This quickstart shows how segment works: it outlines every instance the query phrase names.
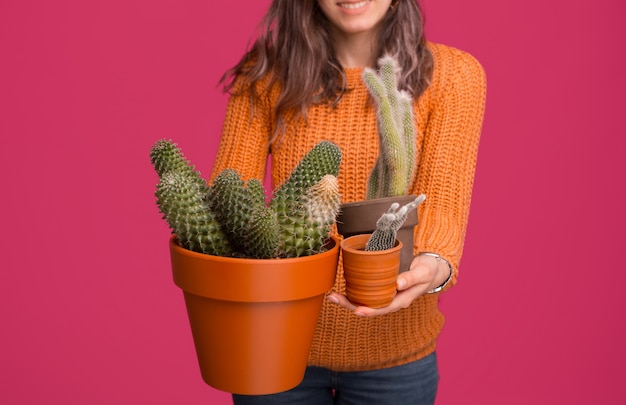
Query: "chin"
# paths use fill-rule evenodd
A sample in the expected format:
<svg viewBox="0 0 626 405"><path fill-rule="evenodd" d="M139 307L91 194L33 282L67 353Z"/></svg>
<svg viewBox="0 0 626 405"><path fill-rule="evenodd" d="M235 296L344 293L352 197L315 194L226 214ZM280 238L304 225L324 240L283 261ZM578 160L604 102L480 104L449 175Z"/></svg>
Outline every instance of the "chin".
<svg viewBox="0 0 626 405"><path fill-rule="evenodd" d="M345 24L341 29L344 33L349 34L358 34L368 32L373 32L377 30L377 25L369 21L365 21L359 22L354 21L350 24Z"/></svg>

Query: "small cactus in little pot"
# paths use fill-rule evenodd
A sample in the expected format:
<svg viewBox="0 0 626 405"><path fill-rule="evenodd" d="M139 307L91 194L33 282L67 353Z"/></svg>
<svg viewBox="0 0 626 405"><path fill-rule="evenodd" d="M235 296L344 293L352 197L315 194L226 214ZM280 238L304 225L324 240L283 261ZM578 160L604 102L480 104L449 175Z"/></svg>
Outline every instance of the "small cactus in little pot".
<svg viewBox="0 0 626 405"><path fill-rule="evenodd" d="M376 224L376 228L370 237L365 247L365 251L377 251L391 249L396 244L396 236L398 231L404 223L410 211L416 209L427 197L423 194L411 202L401 207L398 203L393 203L390 207L378 220Z"/></svg>
<svg viewBox="0 0 626 405"><path fill-rule="evenodd" d="M404 248L403 242L395 236L406 219L409 212L415 209L426 198L423 194L412 201L402 206L395 202L378 219L376 228L372 234L359 234L344 239L341 244L343 259L343 267L346 289L345 294L353 304L379 308L390 304L397 293L396 286L396 281L401 264L402 253Z"/></svg>

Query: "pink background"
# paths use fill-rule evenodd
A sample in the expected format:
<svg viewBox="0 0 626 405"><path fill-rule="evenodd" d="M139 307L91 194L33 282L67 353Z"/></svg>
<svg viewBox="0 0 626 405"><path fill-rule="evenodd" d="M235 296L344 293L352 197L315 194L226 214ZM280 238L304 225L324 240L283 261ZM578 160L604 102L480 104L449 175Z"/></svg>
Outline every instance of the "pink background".
<svg viewBox="0 0 626 405"><path fill-rule="evenodd" d="M156 179L147 157L151 144L160 137L173 137L206 175L214 156L226 100L215 83L243 51L268 1L128 0L3 0L0 4L0 161L2 214L0 292L0 404L227 404L230 396L204 385L199 375L181 293L172 283L167 248L168 229L157 212L153 195ZM429 38L470 51L484 64L489 80L488 103L475 186L475 196L459 285L441 298L448 322L440 341L441 388L437 404L625 404L626 341L623 246L626 223L623 209L624 163L624 5L619 0L576 1L554 0L425 0Z"/></svg>

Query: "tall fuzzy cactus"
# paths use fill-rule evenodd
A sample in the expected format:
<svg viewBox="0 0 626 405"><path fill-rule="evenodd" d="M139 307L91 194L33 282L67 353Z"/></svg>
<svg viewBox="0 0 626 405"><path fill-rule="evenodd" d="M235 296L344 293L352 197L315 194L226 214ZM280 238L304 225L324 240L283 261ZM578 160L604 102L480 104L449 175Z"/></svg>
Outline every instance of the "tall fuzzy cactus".
<svg viewBox="0 0 626 405"><path fill-rule="evenodd" d="M400 68L397 62L392 56L385 56L379 60L379 72L369 68L364 69L362 79L377 105L377 120L378 124L380 153L368 180L367 199L406 195L412 180L414 170L416 149L415 142L415 136L416 132L413 119L412 100L409 94L398 89L397 74Z"/></svg>
<svg viewBox="0 0 626 405"><path fill-rule="evenodd" d="M284 184L276 190L269 205L265 203L265 191L260 181L253 178L247 185L233 169L226 169L216 177L213 187L209 188L172 142L162 140L157 142L151 151L151 160L161 179L157 188L157 203L182 246L196 251L215 255L259 258L304 256L322 252L339 209L339 196L336 178L341 160L341 151L335 144L325 141L320 142L304 157ZM215 240L204 232L219 232L219 240L224 244L216 249L211 246Z"/></svg>
<svg viewBox="0 0 626 405"><path fill-rule="evenodd" d="M398 203L393 203L387 211L377 221L375 230L370 237L365 247L365 251L377 251L390 249L394 246L397 232L401 227L405 221L409 212L414 209L425 200L426 196L422 194L411 202L401 207Z"/></svg>

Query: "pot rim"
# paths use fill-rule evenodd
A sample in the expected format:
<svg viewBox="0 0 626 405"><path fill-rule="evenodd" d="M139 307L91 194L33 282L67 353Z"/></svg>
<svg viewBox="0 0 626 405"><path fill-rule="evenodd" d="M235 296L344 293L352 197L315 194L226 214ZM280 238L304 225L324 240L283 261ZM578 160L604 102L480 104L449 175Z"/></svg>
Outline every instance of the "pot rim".
<svg viewBox="0 0 626 405"><path fill-rule="evenodd" d="M340 245L342 250L347 251L354 254L361 254L367 256L376 256L386 254L397 251L402 249L403 245L401 241L396 238L395 243L393 248L384 250L376 251L364 251L365 246L371 235L371 233L367 234L360 234L348 237L342 240Z"/></svg>
<svg viewBox="0 0 626 405"><path fill-rule="evenodd" d="M406 200L408 202L415 200L418 196L414 194L408 194L406 195L398 196L384 197L373 199L366 199L349 202L343 203L342 202L341 207L358 207L366 205L381 204L386 204L389 202L401 202Z"/></svg>
<svg viewBox="0 0 626 405"><path fill-rule="evenodd" d="M304 299L323 294L331 288L334 283L339 253L338 237L331 236L329 250L318 254L296 258L276 259L261 259L233 258L209 255L195 252L183 248L177 245L174 234L169 240L174 282L186 293L219 300L245 302L280 302Z"/></svg>

